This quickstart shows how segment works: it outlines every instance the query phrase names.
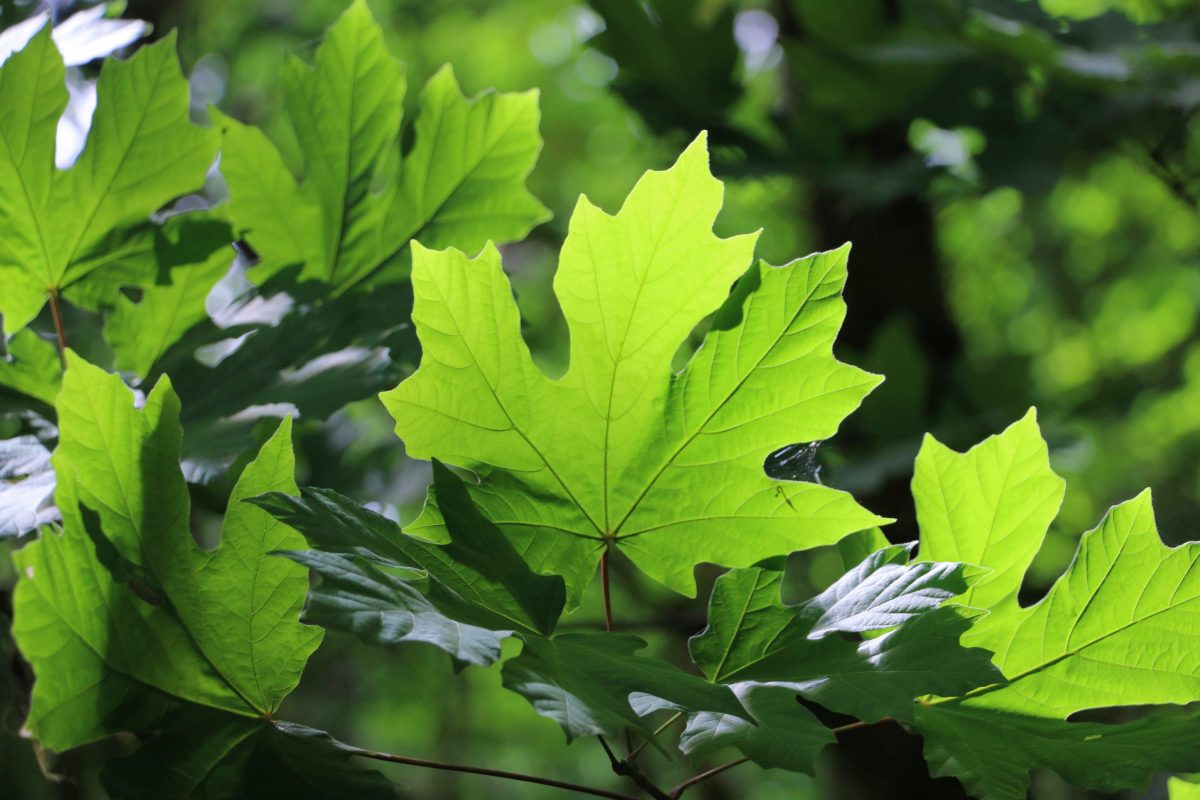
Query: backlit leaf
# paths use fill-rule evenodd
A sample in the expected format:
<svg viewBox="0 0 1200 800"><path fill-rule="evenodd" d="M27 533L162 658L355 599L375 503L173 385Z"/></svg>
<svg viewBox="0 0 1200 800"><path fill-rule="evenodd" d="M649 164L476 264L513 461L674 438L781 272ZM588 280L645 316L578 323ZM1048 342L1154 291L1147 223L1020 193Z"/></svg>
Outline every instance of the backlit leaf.
<svg viewBox="0 0 1200 800"><path fill-rule="evenodd" d="M554 287L571 331L570 369L555 381L536 367L520 334L519 314L497 250L488 247L474 260L457 251L414 248L414 321L424 350L419 371L383 397L410 456L441 459L476 471L482 479L471 495L538 571L562 574L574 603L593 574L605 545L616 546L647 574L680 592L694 594L693 566L703 561L741 567L780 553L825 544L884 521L858 506L849 495L821 485L773 480L762 470L765 456L787 443L826 439L881 379L836 361L831 348L842 319L847 248L818 254L779 268L752 262L754 235L720 239L711 230L722 201L722 186L709 172L703 136L666 172L650 172L639 182L615 217L580 199L561 256ZM712 329L684 372L672 374L671 357L696 325L715 310ZM443 512L432 501L410 530L439 538Z"/></svg>

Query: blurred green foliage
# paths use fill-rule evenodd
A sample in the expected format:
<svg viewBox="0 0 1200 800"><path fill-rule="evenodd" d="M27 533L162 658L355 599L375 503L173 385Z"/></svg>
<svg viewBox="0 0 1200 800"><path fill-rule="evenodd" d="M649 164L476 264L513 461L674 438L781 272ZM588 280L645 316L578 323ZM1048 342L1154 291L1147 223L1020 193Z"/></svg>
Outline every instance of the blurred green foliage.
<svg viewBox="0 0 1200 800"><path fill-rule="evenodd" d="M535 359L552 372L565 368L567 339L549 284L570 211L580 190L611 212L643 170L662 167L701 127L710 130L717 174L728 186L720 234L765 227L758 253L775 263L854 240L842 357L889 378L820 456L823 480L854 492L867 508L902 518L889 536L915 538L908 484L920 436L930 429L951 446L965 447L1038 405L1054 467L1069 484L1063 510L1033 570L1028 596L1040 596L1105 509L1150 484L1166 540L1192 538L1200 499L1200 54L1200 10L1194 0L841 0L595 0L591 6L570 0L373 0L372 7L415 87L449 61L466 91L540 89L545 148L528 185L555 217L505 253ZM383 651L331 633L283 713L372 748L608 784L608 765L578 743L565 753L555 723L531 715L523 699L500 690L498 668L449 672L443 655L417 646ZM209 104L266 130L294 163L299 155L275 103L284 53L310 57L321 32L343 10L345 0L129 0L126 15L153 21L157 37L176 27L197 120ZM297 430L301 482L393 505L403 519L415 514L427 480L426 467L405 460L382 407L372 398ZM699 797L960 797L957 784L929 780L915 744L885 730L827 750L820 779L767 771L749 788L732 776L695 792ZM647 634L657 652L682 654L684 637L703 626L699 612L617 564L614 588L621 627ZM18 733L24 710L7 702L0 745L0 797L98 797L83 756L81 785L47 783ZM420 797L538 798L557 792L397 767L388 773ZM828 548L794 559L791 568L816 588L828 582L838 556ZM1072 797L1053 774L1033 781L1037 798ZM892 766L890 784L862 769L861 750ZM30 4L2 0L0 28L28 16ZM0 683L0 697L17 699L24 674L18 664ZM599 620L600 597L591 595L579 617ZM658 760L654 768L684 774L679 766Z"/></svg>

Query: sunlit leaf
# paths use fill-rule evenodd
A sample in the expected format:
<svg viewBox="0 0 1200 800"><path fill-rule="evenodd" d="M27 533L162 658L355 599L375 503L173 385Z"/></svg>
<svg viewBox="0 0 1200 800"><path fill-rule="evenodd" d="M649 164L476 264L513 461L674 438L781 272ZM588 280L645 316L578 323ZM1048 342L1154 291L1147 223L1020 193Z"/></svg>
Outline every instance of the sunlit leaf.
<svg viewBox="0 0 1200 800"><path fill-rule="evenodd" d="M957 776L986 799L1015 800L1024 797L1031 768L1051 768L1081 787L1112 791L1143 786L1156 770L1200 770L1194 719L1157 715L1113 725L1067 721L1076 712L1113 707L1191 703L1200 692L1200 542L1167 548L1157 534L1148 491L1112 509L1098 528L1084 535L1074 562L1040 602L1025 608L1016 603L1022 573L1040 542L1061 496L1062 482L1046 465L1045 447L1031 415L963 456L928 443L918 458L918 474L937 472L945 493L920 490L921 480L914 483L922 529L922 551L928 538L933 553L948 542L1005 577L986 586L972 602L994 609L995 619L973 631L970 642L995 651L994 662L1008 679L958 697L931 700L918 711L917 723L925 738L927 756L941 774ZM991 488L994 525L980 526L977 487ZM1002 545L989 547L999 531Z"/></svg>
<svg viewBox="0 0 1200 800"><path fill-rule="evenodd" d="M572 219L554 285L572 334L570 368L562 378L552 381L534 363L520 334L519 314L496 250L488 247L474 260L457 251L415 250L413 280L416 298L413 318L424 350L418 372L383 397L410 456L441 459L476 471L482 479L471 495L538 571L564 575L573 602L586 586L606 545L620 549L644 572L682 593L695 593L693 567L703 561L742 567L769 556L823 544L883 522L844 493L816 484L773 480L762 471L765 456L788 442L826 439L881 379L836 361L831 348L841 322L847 249L813 255L780 268L751 262L755 236L717 238L711 228L722 201L722 185L709 174L705 140L701 136L668 171L648 173L635 187L618 215L612 217L581 198ZM672 374L671 357L698 322L716 310L711 331L682 374ZM432 501L410 530L440 537L442 511Z"/></svg>
<svg viewBox="0 0 1200 800"><path fill-rule="evenodd" d="M217 120L224 133L221 169L230 189L232 220L264 260L257 272L262 279L287 266L300 265L299 279L317 279L339 294L364 280L403 276L409 240L476 251L484 242L517 240L548 215L523 186L541 147L537 93L485 94L471 101L463 97L449 68L435 74L421 95L412 150L400 159L401 118L406 84L403 66L391 56L365 2L356 0L327 34L311 67L292 57L284 68L284 104L304 161L303 180L294 176L262 132L220 115Z"/></svg>
<svg viewBox="0 0 1200 800"><path fill-rule="evenodd" d="M46 27L0 69L0 178L0 217L4 222L0 245L0 279L5 285L0 304L6 334L24 328L54 293L91 308L114 302L119 286L153 280L155 227L150 216L176 197L201 187L217 150L217 134L189 122L189 91L175 55L175 34L139 50L129 61L106 60L97 86L98 100L87 145L71 170L56 170L54 156L56 124L67 103L63 62Z"/></svg>

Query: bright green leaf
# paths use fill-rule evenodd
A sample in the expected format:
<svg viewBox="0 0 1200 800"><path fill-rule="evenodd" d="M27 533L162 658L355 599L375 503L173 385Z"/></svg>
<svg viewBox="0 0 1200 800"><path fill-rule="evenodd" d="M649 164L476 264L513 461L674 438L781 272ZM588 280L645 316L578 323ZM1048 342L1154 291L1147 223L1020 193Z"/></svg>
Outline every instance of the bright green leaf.
<svg viewBox="0 0 1200 800"><path fill-rule="evenodd" d="M0 184L0 219L6 221L0 243L0 281L5 287L0 304L6 334L22 329L39 311L53 292L90 307L112 303L121 284L142 283L153 276L155 228L150 216L174 198L201 187L217 150L217 134L189 123L189 91L175 55L175 34L139 50L129 61L106 60L99 80L97 105L85 149L71 169L62 172L54 167L55 128L67 101L63 62L46 27L0 69Z"/></svg>
<svg viewBox="0 0 1200 800"><path fill-rule="evenodd" d="M1141 786L1156 769L1199 769L1195 745L1180 751L1175 738L1180 729L1195 724L1161 716L1110 726L1065 721L1076 712L1109 707L1191 703L1200 693L1200 542L1167 548L1158 537L1148 492L1112 509L1098 528L1084 535L1074 562L1040 602L1024 609L1016 603L1022 570L1040 543L1061 495L1062 483L1045 465L1045 448L1031 416L964 456L945 455L939 466L943 486L1000 485L991 481L996 460L986 454L1027 454L999 460L1038 468L1025 471L1025 489L997 502L1005 506L997 516L1020 524L1005 524L1004 547L987 547L997 527L961 524L967 514L922 514L922 541L954 538L958 549L1008 577L990 585L980 598L997 607L996 618L973 632L969 641L995 651L994 661L1008 680L957 697L931 701L917 713L929 757L942 774L952 774L977 787L983 798L1024 798L1030 768L1049 767L1082 786L1108 790ZM918 502L933 502L938 509L955 506L953 498L946 504L918 493ZM946 520L959 521L951 535ZM1015 563L1012 553L1026 554Z"/></svg>
<svg viewBox="0 0 1200 800"><path fill-rule="evenodd" d="M356 0L328 33L311 68L295 57L284 66L284 103L304 161L302 182L292 174L263 132L218 115L225 139L221 168L230 190L232 220L265 261L258 273L265 277L286 267L300 265L299 278L320 280L339 293L365 280L401 276L409 242L413 237L436 246L452 245L474 251L486 241L517 240L548 215L523 186L541 147L537 93L485 94L471 101L464 97L448 68L433 77L422 94L412 150L401 162L400 137L405 80L403 66L391 56L365 2Z"/></svg>
<svg viewBox="0 0 1200 800"><path fill-rule="evenodd" d="M1112 509L1098 528L1084 535L1075 561L1040 602L1017 613L1005 630L991 632L992 640L979 642L997 652L995 662L1009 679L1009 685L970 699L973 705L1059 718L1084 709L1113 706L1194 702L1200 692L1200 541L1169 549L1160 542L1148 491Z"/></svg>
<svg viewBox="0 0 1200 800"><path fill-rule="evenodd" d="M200 550L190 533L188 492L179 469L178 403L167 381L160 381L139 410L121 380L70 354L59 405L60 443L52 458L58 480L57 501L63 516L63 533L50 533L13 555L21 576L16 592L14 635L37 675L28 727L46 746L62 751L122 730L145 729L173 698L247 717L270 715L296 683L305 661L321 639L321 631L297 620L307 586L303 568L269 555L271 550L302 545L302 538L253 506L235 502L226 516L221 544L214 550ZM234 489L235 499L269 490L295 491L289 431L286 423L246 469Z"/></svg>
<svg viewBox="0 0 1200 800"><path fill-rule="evenodd" d="M1200 800L1200 784L1179 778L1172 777L1168 782L1168 792L1170 800Z"/></svg>
<svg viewBox="0 0 1200 800"><path fill-rule="evenodd" d="M1016 608L1016 593L1062 501L1066 483L1050 469L1047 448L1037 424L1036 411L1032 410L1021 420L963 454L956 453L927 435L918 456L912 486L921 533L919 554L922 559L959 561L986 567L991 572L981 577L961 599L965 605L991 610L992 614L981 623L983 628L995 625ZM972 632L967 641L975 642L978 633Z"/></svg>
<svg viewBox="0 0 1200 800"><path fill-rule="evenodd" d="M779 268L751 262L755 236L718 239L711 230L722 201L722 186L709 172L703 136L666 172L649 172L635 187L618 215L611 216L580 199L561 256L554 287L571 330L571 367L561 379L551 380L535 366L520 333L519 313L494 247L471 259L457 251L414 250L414 321L424 350L419 371L383 398L412 457L441 459L476 471L482 478L471 494L487 516L503 529L536 570L564 575L574 603L593 573L606 542L624 551L645 573L683 593L694 594L693 566L704 561L740 567L773 555L828 543L884 521L861 508L848 495L817 484L771 480L762 469L766 454L789 442L827 439L880 379L835 360L831 347L844 315L845 248L808 257ZM685 371L672 375L671 358L697 323L716 310L711 331ZM440 537L441 511L431 502L411 531Z"/></svg>
<svg viewBox="0 0 1200 800"><path fill-rule="evenodd" d="M53 405L60 389L62 377L62 364L54 343L42 338L33 329L20 330L5 343L7 354L0 361L0 387L6 387L33 398L49 406Z"/></svg>

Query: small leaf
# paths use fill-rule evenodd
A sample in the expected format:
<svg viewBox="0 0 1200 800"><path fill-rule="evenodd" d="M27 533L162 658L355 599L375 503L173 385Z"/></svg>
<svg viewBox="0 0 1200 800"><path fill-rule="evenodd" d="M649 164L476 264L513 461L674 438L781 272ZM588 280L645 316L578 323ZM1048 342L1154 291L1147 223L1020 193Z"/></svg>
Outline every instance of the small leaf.
<svg viewBox="0 0 1200 800"><path fill-rule="evenodd" d="M925 694L956 694L1002 679L985 650L960 648L958 642L979 612L940 604L965 590L976 571L963 565L934 562L904 563L909 547L890 546L868 557L817 597L795 606L783 605L780 594L783 572L759 568L731 571L717 580L710 603L708 627L689 642L693 660L713 682L752 681L785 685L830 708L868 721L885 717L912 718L912 700ZM859 642L825 634L835 631L867 631L895 628L880 636Z"/></svg>
<svg viewBox="0 0 1200 800"><path fill-rule="evenodd" d="M734 747L762 768L779 768L815 776L815 760L823 747L835 741L833 734L809 711L799 703L796 692L788 688L750 682L729 685L741 703L752 715L754 724L741 717L713 712L702 712L691 715L680 741L680 750L696 758L711 754L725 747Z"/></svg>
<svg viewBox="0 0 1200 800"><path fill-rule="evenodd" d="M525 636L522 654L505 662L502 673L504 686L528 699L538 713L559 723L569 740L585 735L614 735L627 726L642 733L648 739L653 740L653 730L641 717L656 710L671 709L689 712L711 711L744 719L749 718L732 691L681 671L667 662L636 654L646 643L634 636L623 634L566 634L551 638Z"/></svg>
<svg viewBox="0 0 1200 800"><path fill-rule="evenodd" d="M993 611L981 622L979 632L998 623L1016 607L1016 596L1025 572L1040 547L1046 531L1061 505L1066 483L1050 469L1047 446L1041 437L1034 409L1021 420L962 455L954 452L927 435L917 458L912 487L921 534L919 555L921 559L963 561L989 569L961 599L964 604ZM973 644L981 633L973 632L967 639Z"/></svg>
<svg viewBox="0 0 1200 800"><path fill-rule="evenodd" d="M0 387L6 387L36 400L48 406L53 406L61 386L62 374L62 365L54 343L42 338L30 328L18 332L5 343L7 353L0 361Z"/></svg>
<svg viewBox="0 0 1200 800"><path fill-rule="evenodd" d="M364 560L320 551L283 552L282 554L314 571L321 579L320 584L311 590L304 618L308 623L353 633L365 642L386 645L408 642L424 642L444 650L458 665L475 664L485 667L499 659L501 643L507 634L459 622L443 614L423 593L418 582L393 574Z"/></svg>

